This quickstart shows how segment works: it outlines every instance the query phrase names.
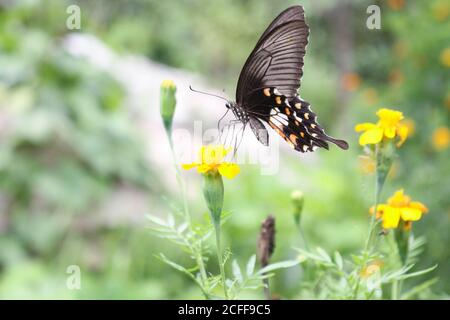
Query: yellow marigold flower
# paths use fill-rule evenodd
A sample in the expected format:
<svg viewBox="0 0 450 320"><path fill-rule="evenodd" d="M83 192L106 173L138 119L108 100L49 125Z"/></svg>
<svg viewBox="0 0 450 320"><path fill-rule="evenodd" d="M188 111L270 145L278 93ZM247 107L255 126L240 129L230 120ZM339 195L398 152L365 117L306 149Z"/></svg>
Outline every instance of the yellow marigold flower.
<svg viewBox="0 0 450 320"><path fill-rule="evenodd" d="M393 196L389 198L387 204L381 204L377 205L376 218L382 218L382 225L384 229L397 228L399 225L400 220L403 220L410 229L409 222L416 221L421 219L423 213L429 212L426 206L420 202L412 201L410 197L404 194L404 189L399 189L401 190L396 191ZM370 210L371 214L375 213L374 212L374 206Z"/></svg>
<svg viewBox="0 0 450 320"><path fill-rule="evenodd" d="M442 51L441 56L440 55L441 62L445 67L450 68L450 46Z"/></svg>
<svg viewBox="0 0 450 320"><path fill-rule="evenodd" d="M378 124L370 123L363 123L355 125L355 132L363 132L360 137L359 141L360 145L372 144L376 144L381 142L383 138L392 139L397 136L400 139L396 146L399 146L405 141L408 135L408 127L401 122L403 118L402 112L384 108L378 110L376 114L379 118Z"/></svg>
<svg viewBox="0 0 450 320"><path fill-rule="evenodd" d="M450 5L445 1L439 1L441 2L437 2L432 8L432 12L434 17L437 21L442 22L446 20L449 17L450 13Z"/></svg>
<svg viewBox="0 0 450 320"><path fill-rule="evenodd" d="M450 130L446 127L440 127L435 130L432 136L432 141L433 145L436 150L440 151L444 150L449 147L450 143Z"/></svg>
<svg viewBox="0 0 450 320"><path fill-rule="evenodd" d="M240 171L239 165L232 163L223 161L229 150L224 148L225 147L220 145L218 146L202 146L199 155L200 162L195 162L188 164L182 164L183 169L188 170L196 167L198 172L203 174L210 173L219 172L223 176L230 179L234 178Z"/></svg>
<svg viewBox="0 0 450 320"><path fill-rule="evenodd" d="M360 272L361 277L365 278L369 278L371 276L380 272L384 264L382 260L377 259L362 269L361 274Z"/></svg>

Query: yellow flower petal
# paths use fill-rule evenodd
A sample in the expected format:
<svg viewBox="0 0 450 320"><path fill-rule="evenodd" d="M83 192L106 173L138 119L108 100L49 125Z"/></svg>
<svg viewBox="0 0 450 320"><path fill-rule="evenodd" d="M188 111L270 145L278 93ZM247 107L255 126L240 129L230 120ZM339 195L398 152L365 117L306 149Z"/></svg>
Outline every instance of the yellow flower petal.
<svg viewBox="0 0 450 320"><path fill-rule="evenodd" d="M214 170L215 167L211 165L207 164L202 164L197 166L197 170L198 172L204 174L202 173L206 173L210 171Z"/></svg>
<svg viewBox="0 0 450 320"><path fill-rule="evenodd" d="M376 218L378 219L382 217L383 213L387 206L388 205L382 204L381 204L377 206ZM373 214L374 212L374 206L372 206L369 211L370 211L370 214Z"/></svg>
<svg viewBox="0 0 450 320"><path fill-rule="evenodd" d="M219 165L218 170L221 175L229 179L231 179L235 177L240 171L240 167L236 164L230 163L223 163Z"/></svg>
<svg viewBox="0 0 450 320"><path fill-rule="evenodd" d="M396 124L401 120L403 119L403 113L399 111L385 108L383 108L378 110L376 114L380 119L381 122L388 124Z"/></svg>
<svg viewBox="0 0 450 320"><path fill-rule="evenodd" d="M400 210L401 218L405 221L416 221L420 219L422 215L422 213L419 209L408 207L398 209Z"/></svg>
<svg viewBox="0 0 450 320"><path fill-rule="evenodd" d="M383 130L377 127L373 127L373 128L366 131L360 136L359 143L361 145L371 144L375 144L381 142L383 135Z"/></svg>
<svg viewBox="0 0 450 320"><path fill-rule="evenodd" d="M404 189L400 189L396 191L393 196L392 196L388 199L388 203L390 206L399 207L406 206L409 204L410 198L404 194Z"/></svg>
<svg viewBox="0 0 450 320"><path fill-rule="evenodd" d="M228 152L228 150L224 148L224 147L220 145L221 146L202 146L201 150L200 151L201 162L203 163L210 164L217 164L221 163L223 159L226 155Z"/></svg>
<svg viewBox="0 0 450 320"><path fill-rule="evenodd" d="M427 213L428 212L428 208L422 203L417 201L412 201L414 202L411 202L409 206L411 207L409 208L414 208L419 210L423 213Z"/></svg>
<svg viewBox="0 0 450 320"><path fill-rule="evenodd" d="M182 168L185 170L189 170L199 165L196 163L191 163L189 164L182 164Z"/></svg>
<svg viewBox="0 0 450 320"><path fill-rule="evenodd" d="M397 147L400 147L404 142L408 136L408 135L410 131L407 125L399 125L397 129L397 135L398 135L400 139L398 143L397 142Z"/></svg>
<svg viewBox="0 0 450 320"><path fill-rule="evenodd" d="M396 132L396 128L391 126L389 126L384 129L384 134L387 138L391 139L395 137Z"/></svg>
<svg viewBox="0 0 450 320"><path fill-rule="evenodd" d="M383 228L387 229L390 228L397 228L400 220L400 212L398 208L395 208L390 206L386 206L383 212L382 221Z"/></svg>
<svg viewBox="0 0 450 320"><path fill-rule="evenodd" d="M366 123L357 124L355 127L355 130L356 132L367 131L367 130L375 128L376 126L375 124L366 122Z"/></svg>

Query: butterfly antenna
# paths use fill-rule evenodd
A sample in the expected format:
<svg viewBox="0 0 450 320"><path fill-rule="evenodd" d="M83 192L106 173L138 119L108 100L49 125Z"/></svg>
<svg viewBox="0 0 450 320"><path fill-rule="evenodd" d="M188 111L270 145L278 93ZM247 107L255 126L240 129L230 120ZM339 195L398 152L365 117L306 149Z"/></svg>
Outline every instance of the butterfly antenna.
<svg viewBox="0 0 450 320"><path fill-rule="evenodd" d="M213 96L219 98L228 102L228 101L229 100L224 97L214 94L202 91L197 90L191 87L193 86L189 85L190 90L194 92L210 96Z"/></svg>

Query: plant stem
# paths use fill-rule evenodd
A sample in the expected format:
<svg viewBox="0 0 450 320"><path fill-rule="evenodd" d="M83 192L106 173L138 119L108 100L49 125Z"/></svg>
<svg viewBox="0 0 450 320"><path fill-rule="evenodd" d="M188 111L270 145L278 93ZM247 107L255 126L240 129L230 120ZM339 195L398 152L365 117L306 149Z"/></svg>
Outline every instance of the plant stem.
<svg viewBox="0 0 450 320"><path fill-rule="evenodd" d="M267 279L263 279L264 289L264 294L266 298L266 300L271 300L271 297L269 285L269 279L265 278Z"/></svg>
<svg viewBox="0 0 450 320"><path fill-rule="evenodd" d="M306 238L302 225L301 221L298 226L299 232L301 236L304 246L307 251L309 251L309 246L307 241Z"/></svg>
<svg viewBox="0 0 450 320"><path fill-rule="evenodd" d="M399 286L398 281L396 280L392 283L391 292L391 299L394 300L398 300Z"/></svg>
<svg viewBox="0 0 450 320"><path fill-rule="evenodd" d="M366 266L370 256L372 249L372 242L373 234L376 228L376 217L377 209L380 199L381 191L384 184L384 178L386 177L381 177L380 172L380 167L382 159L379 150L379 145L375 145L375 159L376 163L375 182L375 198L374 211L371 217L368 232L368 236L366 240L363 252L363 263L362 263L359 271L362 271ZM353 295L353 299L357 299L360 283L360 277L361 276L357 275L357 283L355 287Z"/></svg>
<svg viewBox="0 0 450 320"><path fill-rule="evenodd" d="M216 240L217 254L219 265L220 271L223 284L224 293L225 299L228 299L228 294L226 284L226 275L225 275L223 259L221 245L221 233L220 235L221 228L220 221L216 222L217 221L214 221L214 225L216 237Z"/></svg>
<svg viewBox="0 0 450 320"><path fill-rule="evenodd" d="M181 175L181 172L177 164L176 159L173 142L171 137L170 132L166 131L169 142L173 163L175 170L176 179L180 190L183 202L184 213L184 217L187 224L190 230L192 231L191 218L187 201L187 197L185 185ZM195 259L199 269L202 281L203 288L202 290L204 294L206 299L209 300L210 298L205 289L206 285L208 279L204 262L203 258L201 254L202 250L201 241L196 251L197 253Z"/></svg>

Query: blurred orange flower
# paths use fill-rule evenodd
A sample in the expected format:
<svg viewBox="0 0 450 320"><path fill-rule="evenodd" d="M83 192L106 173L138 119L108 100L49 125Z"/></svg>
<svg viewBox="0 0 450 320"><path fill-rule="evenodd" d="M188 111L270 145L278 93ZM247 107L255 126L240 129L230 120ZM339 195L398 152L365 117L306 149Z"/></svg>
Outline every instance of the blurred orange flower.
<svg viewBox="0 0 450 320"><path fill-rule="evenodd" d="M358 89L360 85L361 81L361 79L359 75L355 73L348 73L344 75L341 80L342 86L345 90L350 91L354 91Z"/></svg>
<svg viewBox="0 0 450 320"><path fill-rule="evenodd" d="M404 81L404 77L403 73L399 68L392 70L389 75L389 81L391 85L401 85Z"/></svg>
<svg viewBox="0 0 450 320"><path fill-rule="evenodd" d="M440 58L441 62L445 67L450 68L450 47L444 49L441 54Z"/></svg>
<svg viewBox="0 0 450 320"><path fill-rule="evenodd" d="M450 144L450 130L446 127L440 127L435 130L432 136L432 141L433 145L436 150L440 151L444 150L448 148Z"/></svg>
<svg viewBox="0 0 450 320"><path fill-rule="evenodd" d="M405 0L388 0L388 5L391 9L395 10L399 10L403 8L405 4Z"/></svg>
<svg viewBox="0 0 450 320"><path fill-rule="evenodd" d="M394 44L393 48L394 54L399 58L405 58L408 52L408 49L407 44L403 41L398 41Z"/></svg>
<svg viewBox="0 0 450 320"><path fill-rule="evenodd" d="M371 105L376 104L378 101L378 93L376 89L372 88L368 88L364 91L363 95L367 103Z"/></svg>
<svg viewBox="0 0 450 320"><path fill-rule="evenodd" d="M399 227L400 220L405 222L416 221L420 220L423 214L428 212L428 208L422 203L417 201L413 201L409 196L404 194L404 189L399 189L401 190L396 191L393 196L389 198L387 204L378 204L376 212L376 218L382 218L382 225L384 229L395 228ZM374 212L374 207L370 207L370 213L373 214Z"/></svg>
<svg viewBox="0 0 450 320"><path fill-rule="evenodd" d="M362 278L368 278L371 276L380 272L382 267L383 267L384 263L382 260L378 259L376 260L375 260L362 269L361 273L360 274Z"/></svg>

